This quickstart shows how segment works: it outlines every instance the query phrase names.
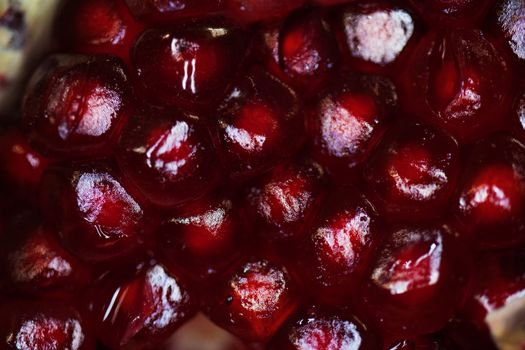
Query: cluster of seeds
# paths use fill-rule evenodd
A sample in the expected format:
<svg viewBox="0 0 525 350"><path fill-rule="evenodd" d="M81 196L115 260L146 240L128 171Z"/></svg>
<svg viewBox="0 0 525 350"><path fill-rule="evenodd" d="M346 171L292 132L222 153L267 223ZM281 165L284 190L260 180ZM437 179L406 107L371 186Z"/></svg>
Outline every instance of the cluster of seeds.
<svg viewBox="0 0 525 350"><path fill-rule="evenodd" d="M521 0L310 0L77 0L68 2L56 22L54 52L34 72L21 103L20 114L0 128L0 348L24 350L159 350L174 332L199 312L246 343L246 349L307 350L496 349L491 316L524 300L525 279L525 3Z"/></svg>

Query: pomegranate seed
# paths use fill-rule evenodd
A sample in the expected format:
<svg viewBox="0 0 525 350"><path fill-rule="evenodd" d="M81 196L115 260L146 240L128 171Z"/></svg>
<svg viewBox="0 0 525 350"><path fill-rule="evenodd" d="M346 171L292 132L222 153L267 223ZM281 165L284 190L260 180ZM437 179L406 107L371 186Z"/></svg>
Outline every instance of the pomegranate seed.
<svg viewBox="0 0 525 350"><path fill-rule="evenodd" d="M307 253L303 269L304 273L316 288L314 292L323 302L331 304L350 299L356 295L358 286L370 263L373 251L377 248L378 241L381 237L379 218L373 206L366 198L352 190L341 190L326 199L323 209L307 240Z"/></svg>
<svg viewBox="0 0 525 350"><path fill-rule="evenodd" d="M298 304L298 300L295 287L286 268L264 260L258 260L247 263L227 280L218 291L214 291L208 304L212 320L241 338L254 341L264 341L270 339L291 314L295 311Z"/></svg>
<svg viewBox="0 0 525 350"><path fill-rule="evenodd" d="M175 111L146 108L136 112L124 129L117 149L117 159L125 177L131 181L149 201L160 207L173 207L197 198L209 192L215 185L220 175L215 152L212 146L209 133L205 126L197 116L182 113Z"/></svg>
<svg viewBox="0 0 525 350"><path fill-rule="evenodd" d="M479 142L471 151L470 159L466 166L459 197L457 201L457 209L460 216L473 232L476 242L485 247L491 247L510 246L525 239L525 235L523 217L525 209L523 205L525 193L525 146L510 137L500 136Z"/></svg>
<svg viewBox="0 0 525 350"><path fill-rule="evenodd" d="M508 94L510 77L507 63L480 31L474 30L457 30L449 33L431 32L423 39L414 52L408 65L409 69L401 79L404 87L404 98L412 103L405 108L424 117L462 140L469 140L487 134L495 129L505 125L505 118L493 118L494 114L505 116L508 101Z"/></svg>
<svg viewBox="0 0 525 350"><path fill-rule="evenodd" d="M2 267L4 268L5 282L4 290L34 294L60 294L66 291L77 290L88 283L90 277L87 269L60 246L51 232L40 226L36 228L28 230L19 229L15 237L14 232L6 237L2 257Z"/></svg>
<svg viewBox="0 0 525 350"><path fill-rule="evenodd" d="M190 277L205 278L223 272L234 262L239 259L242 246L244 223L239 216L238 204L230 198L217 195L213 195L193 202L172 214L161 225L157 233L159 248L163 257L180 268L186 271Z"/></svg>
<svg viewBox="0 0 525 350"><path fill-rule="evenodd" d="M331 30L329 23L317 12L301 12L287 20L284 24L279 36L278 51L278 63L297 86L304 90L316 93L319 87L323 85L330 77L338 63L339 54L335 37Z"/></svg>
<svg viewBox="0 0 525 350"><path fill-rule="evenodd" d="M418 123L413 124L402 122L385 136L376 153L372 156L365 172L369 186L385 210L393 219L416 220L427 217L438 216L441 210L446 207L454 191L459 169L459 153L457 143L447 135L437 130Z"/></svg>
<svg viewBox="0 0 525 350"><path fill-rule="evenodd" d="M375 70L379 67L394 63L402 53L412 37L415 29L414 21L410 13L405 10L387 2L369 1L348 6L343 12L341 20L343 40L347 55L351 62L366 70Z"/></svg>
<svg viewBox="0 0 525 350"><path fill-rule="evenodd" d="M397 95L393 83L389 80L380 76L358 75L344 75L318 101L312 113L310 120L311 147L314 158L335 175L347 176L349 170L364 161L370 154L381 138L386 128L387 123L397 103Z"/></svg>
<svg viewBox="0 0 525 350"><path fill-rule="evenodd" d="M91 350L95 349L93 342L86 330L85 324L78 313L70 306L63 303L39 301L15 300L9 300L2 303L0 310L2 317L0 321L0 343L2 348L6 349L29 350Z"/></svg>
<svg viewBox="0 0 525 350"><path fill-rule="evenodd" d="M453 315L460 298L460 285L465 264L466 254L459 243L455 232L449 227L445 226L419 225L421 226L403 227L393 231L387 238L379 252L371 270L368 281L363 290L363 299L367 311L383 330L398 334L425 334L441 329Z"/></svg>
<svg viewBox="0 0 525 350"><path fill-rule="evenodd" d="M280 161L296 152L303 138L303 123L300 103L297 95L293 90L273 76L260 69L255 69L235 83L228 96L219 108L217 121L220 144L224 159L226 168L234 178L243 178L257 175L273 166Z"/></svg>
<svg viewBox="0 0 525 350"><path fill-rule="evenodd" d="M115 58L99 58L84 56L62 56L52 56L42 63L29 84L24 101L23 112L25 125L29 133L30 140L36 144L38 150L65 156L79 156L105 153L127 117L128 91L128 82L122 64Z"/></svg>
<svg viewBox="0 0 525 350"><path fill-rule="evenodd" d="M380 349L379 345L374 341L373 337L363 324L358 320L353 317L343 317L336 315L325 314L316 312L310 313L290 324L285 330L270 347L270 349L281 350L305 350L316 349L331 350L354 349Z"/></svg>
<svg viewBox="0 0 525 350"><path fill-rule="evenodd" d="M322 201L326 182L323 169L317 163L307 160L277 166L266 177L249 189L247 198L252 216L256 221L261 235L270 239L282 242L284 240L296 240L304 235L309 229L317 214Z"/></svg>
<svg viewBox="0 0 525 350"><path fill-rule="evenodd" d="M281 349L338 350L459 350L520 349L525 343L523 320L525 217L525 1L517 0L79 0L63 3L46 46L43 16L58 0L34 9L23 1L0 1L0 57L0 314L0 349L63 350ZM42 61L28 85L19 111L16 106L17 74L34 64L45 47L55 54Z"/></svg>
<svg viewBox="0 0 525 350"><path fill-rule="evenodd" d="M147 345L158 345L186 321L194 315L194 305L187 288L176 275L171 275L162 265L154 264L143 266L139 266L135 274L128 275L108 274L94 287L92 294L96 333L105 345L113 349L135 347L142 348Z"/></svg>
<svg viewBox="0 0 525 350"><path fill-rule="evenodd" d="M2 176L11 184L13 184L22 189L27 188L35 189L39 184L46 169L50 164L52 160L42 155L31 147L22 133L17 129L10 129L0 135L0 167L2 171Z"/></svg>
<svg viewBox="0 0 525 350"><path fill-rule="evenodd" d="M51 223L56 225L62 242L74 255L91 262L97 262L115 258L129 253L135 250L147 225L144 219L144 212L142 208L122 184L112 166L102 163L76 165L72 168L62 167L51 169L44 178L43 206Z"/></svg>
<svg viewBox="0 0 525 350"><path fill-rule="evenodd" d="M152 28L145 31L139 38L135 44L131 54L133 64L142 94L154 102L191 108L195 108L216 102L221 98L237 71L242 60L245 41L245 35L239 29L216 20L200 23L187 23L164 28Z"/></svg>
<svg viewBox="0 0 525 350"><path fill-rule="evenodd" d="M125 62L129 62L129 51L138 34L143 30L143 25L134 20L126 5L123 0L79 0L67 3L58 20L58 25L56 30L57 34L61 39L63 45L76 52L102 54L112 54L118 56Z"/></svg>

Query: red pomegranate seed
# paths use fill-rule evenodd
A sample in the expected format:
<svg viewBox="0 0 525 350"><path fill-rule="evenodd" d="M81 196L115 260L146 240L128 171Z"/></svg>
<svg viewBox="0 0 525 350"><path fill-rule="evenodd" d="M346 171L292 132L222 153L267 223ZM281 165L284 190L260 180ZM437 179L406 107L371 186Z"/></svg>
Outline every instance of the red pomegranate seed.
<svg viewBox="0 0 525 350"><path fill-rule="evenodd" d="M255 69L234 84L228 95L217 112L218 116L217 121L218 126L219 140L226 168L234 178L243 178L257 175L275 165L280 161L296 152L303 139L303 118L301 105L298 97L294 91L275 77L260 69Z"/></svg>
<svg viewBox="0 0 525 350"><path fill-rule="evenodd" d="M107 57L69 56L52 56L43 62L35 73L27 89L23 107L24 124L31 140L39 150L68 157L77 157L108 152L111 144L127 117L129 100L128 91L128 82L123 66L119 60Z"/></svg>
<svg viewBox="0 0 525 350"><path fill-rule="evenodd" d="M145 108L136 112L124 129L118 145L117 159L125 178L130 180L150 202L161 207L171 207L179 205L202 196L211 190L215 185L221 173L216 160L217 156L211 143L210 134L200 118L196 116L167 109L163 110L151 108Z"/></svg>
<svg viewBox="0 0 525 350"><path fill-rule="evenodd" d="M107 274L95 286L92 291L94 324L97 336L101 339L103 343L112 349L127 348L143 348L147 346L158 346L171 334L195 313L193 302L185 285L178 276L171 274L161 265L155 263L145 266L139 266L135 274L130 275L114 273Z"/></svg>
<svg viewBox="0 0 525 350"><path fill-rule="evenodd" d="M24 134L19 129L9 129L0 135L0 167L2 171L2 176L8 182L22 189L34 189L38 186L47 167L51 164L52 160L44 156L34 149L29 144Z"/></svg>
<svg viewBox="0 0 525 350"><path fill-rule="evenodd" d="M351 350L490 350L521 347L525 343L521 323L524 300L525 188L525 0L76 0L59 7L48 46L41 17L52 4L33 7L11 0L0 16L0 91L0 349L41 350L179 350L212 348L216 350ZM40 48L55 52L37 68L18 111L17 106L15 76L24 70L5 64L11 61L29 67L40 59L25 55ZM184 326L201 308L211 319L196 336L194 324L203 322L202 314ZM210 326L235 344L230 346L208 334Z"/></svg>
<svg viewBox="0 0 525 350"><path fill-rule="evenodd" d="M353 190L338 189L336 193L326 199L323 209L307 240L306 256L302 268L303 272L309 280L316 298L320 299L324 303L337 304L344 300L349 301L357 295L359 285L371 261L372 256L382 235L378 216L372 204L363 196Z"/></svg>
<svg viewBox="0 0 525 350"><path fill-rule="evenodd" d="M486 39L481 31L473 30L456 30L448 33L436 32L429 33L419 44L413 53L405 71L401 77L406 108L444 129L462 140L469 140L486 134L505 125L506 110L509 106L509 83L511 79L508 65L492 44Z"/></svg>
<svg viewBox="0 0 525 350"><path fill-rule="evenodd" d="M418 221L426 217L438 216L447 205L456 185L459 169L459 151L457 143L449 136L436 129L420 124L414 124L406 121L401 123L385 135L382 143L367 165L365 176L370 188L381 205L393 220L414 220Z"/></svg>
<svg viewBox="0 0 525 350"><path fill-rule="evenodd" d="M218 101L222 96L235 75L244 56L245 44L245 34L237 28L216 20L200 23L185 23L174 26L148 29L139 38L135 44L131 54L133 64L142 94L154 102L191 108L208 105Z"/></svg>
<svg viewBox="0 0 525 350"><path fill-rule="evenodd" d="M393 231L383 244L371 269L368 282L364 286L362 296L367 312L383 331L399 334L425 334L442 329L453 315L461 296L461 283L468 254L457 239L457 233L447 226L418 225L420 226L404 227Z"/></svg>
<svg viewBox="0 0 525 350"><path fill-rule="evenodd" d="M84 53L109 54L118 55L124 62L129 62L129 51L138 34L143 30L143 25L134 20L126 5L124 0L78 0L67 3L58 20L56 32L62 43L72 51Z"/></svg>
<svg viewBox="0 0 525 350"><path fill-rule="evenodd" d="M318 101L310 117L309 124L311 140L311 150L314 158L335 175L347 176L349 170L364 161L370 154L381 138L397 102L397 94L393 83L385 77L367 75L352 75L344 74Z"/></svg>
<svg viewBox="0 0 525 350"><path fill-rule="evenodd" d="M269 349L274 350L308 350L315 349L332 350L355 349L380 350L380 346L371 333L360 321L353 317L344 317L327 313L309 312L304 316L295 321L285 328L281 335L270 345Z"/></svg>
<svg viewBox="0 0 525 350"><path fill-rule="evenodd" d="M238 203L227 197L216 195L211 195L193 202L178 210L163 221L157 233L158 244L161 254L166 260L187 272L190 277L203 280L213 275L220 274L238 260L241 255L246 226L243 220L240 216Z"/></svg>
<svg viewBox="0 0 525 350"><path fill-rule="evenodd" d="M95 345L90 335L86 333L86 326L79 314L70 306L63 303L42 301L14 300L8 300L3 302L0 308L2 315L0 322L0 346L4 349L31 350L95 350Z"/></svg>
<svg viewBox="0 0 525 350"><path fill-rule="evenodd" d="M479 142L471 151L470 159L466 166L459 197L456 202L458 212L465 223L471 229L477 243L485 247L492 247L511 246L525 239L524 221L525 171L525 146L516 140L509 137L499 136Z"/></svg>
<svg viewBox="0 0 525 350"><path fill-rule="evenodd" d="M298 304L297 291L288 271L283 267L264 260L259 260L247 263L228 279L224 281L219 289L210 294L210 300L208 304L210 316L214 322L240 337L252 341L264 341L269 340L286 320L295 310Z"/></svg>
<svg viewBox="0 0 525 350"><path fill-rule="evenodd" d="M51 223L57 227L61 241L74 255L91 262L99 262L125 255L135 250L140 242L142 234L148 229L143 209L121 183L115 171L108 165L104 163L76 165L72 168L62 167L51 169L44 178L43 207Z"/></svg>
<svg viewBox="0 0 525 350"><path fill-rule="evenodd" d="M315 94L328 80L337 66L339 59L339 53L336 40L329 24L323 16L316 11L312 12L301 12L291 17L284 23L279 35L278 48L278 62L284 71L298 88Z"/></svg>
<svg viewBox="0 0 525 350"><path fill-rule="evenodd" d="M51 232L42 226L31 229L18 228L15 232L11 231L4 239L2 258L2 268L4 272L5 280L3 289L13 292L23 292L33 294L49 294L58 295L77 290L89 282L90 277L86 268L60 246Z"/></svg>
<svg viewBox="0 0 525 350"><path fill-rule="evenodd" d="M380 67L395 63L407 46L415 31L414 20L409 12L388 2L367 1L357 4L352 4L345 9L341 16L342 37L347 55L351 63L365 70L376 70Z"/></svg>
<svg viewBox="0 0 525 350"><path fill-rule="evenodd" d="M317 163L307 160L301 160L294 163L279 165L260 181L249 189L247 198L250 211L262 236L269 239L281 242L287 240L296 240L304 235L310 228L317 214L323 198L326 186L326 180L324 171Z"/></svg>

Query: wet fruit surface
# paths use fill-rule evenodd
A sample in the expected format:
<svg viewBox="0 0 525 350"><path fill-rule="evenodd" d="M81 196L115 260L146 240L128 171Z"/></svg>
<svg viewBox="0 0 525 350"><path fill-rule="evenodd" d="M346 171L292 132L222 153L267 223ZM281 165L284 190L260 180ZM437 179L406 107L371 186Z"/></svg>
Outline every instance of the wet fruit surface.
<svg viewBox="0 0 525 350"><path fill-rule="evenodd" d="M16 110L0 114L0 349L30 350L515 350L525 345L524 253L525 243L525 4L520 0L77 0L66 2L56 17L51 44L53 54L37 62ZM10 49L0 52L0 63L18 59L16 49L36 39L29 36L30 14L24 14L14 2L0 16L0 41Z"/></svg>
<svg viewBox="0 0 525 350"><path fill-rule="evenodd" d="M32 294L50 293L55 294L77 290L89 282L90 276L86 267L62 248L56 238L49 229L40 226L35 228L21 229L21 233L17 239L10 240L4 239L4 253L3 263L5 279L3 288L15 294L20 292Z"/></svg>
<svg viewBox="0 0 525 350"><path fill-rule="evenodd" d="M3 172L2 176L5 181L22 189L33 188L39 185L45 169L52 163L52 159L46 157L32 147L27 140L22 132L17 129L11 129L4 132L0 137L0 156Z"/></svg>

